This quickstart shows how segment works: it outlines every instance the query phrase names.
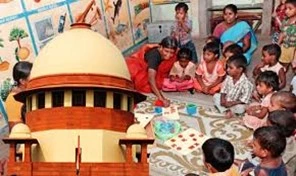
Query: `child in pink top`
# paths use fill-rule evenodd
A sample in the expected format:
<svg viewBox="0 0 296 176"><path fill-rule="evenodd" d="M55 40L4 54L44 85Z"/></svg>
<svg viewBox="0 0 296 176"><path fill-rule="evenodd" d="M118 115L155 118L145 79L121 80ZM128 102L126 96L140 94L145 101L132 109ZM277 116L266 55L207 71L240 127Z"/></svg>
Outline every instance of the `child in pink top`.
<svg viewBox="0 0 296 176"><path fill-rule="evenodd" d="M181 48L178 53L177 56L178 59L174 64L170 72L169 77L164 79L162 90L167 91L185 91L193 88L193 80L195 73L196 68L194 63L192 62L191 61L191 50L187 48Z"/></svg>
<svg viewBox="0 0 296 176"><path fill-rule="evenodd" d="M267 117L268 113L268 109L271 105L271 96L278 90L279 84L279 79L276 73L272 71L267 71L263 72L257 77L256 82L256 89L259 94L263 97L260 103L253 103L246 109L246 113L247 112L243 118L244 123L246 126L255 130L260 127L266 125Z"/></svg>
<svg viewBox="0 0 296 176"><path fill-rule="evenodd" d="M198 66L197 70L196 71L196 78L194 81L194 88L195 88L197 92L201 92L203 93L212 95L220 91L221 85L222 82L226 73L224 69L223 61L222 63L219 59L220 49L220 48L218 44L213 42L209 42L211 43L207 43L203 49L203 58Z"/></svg>

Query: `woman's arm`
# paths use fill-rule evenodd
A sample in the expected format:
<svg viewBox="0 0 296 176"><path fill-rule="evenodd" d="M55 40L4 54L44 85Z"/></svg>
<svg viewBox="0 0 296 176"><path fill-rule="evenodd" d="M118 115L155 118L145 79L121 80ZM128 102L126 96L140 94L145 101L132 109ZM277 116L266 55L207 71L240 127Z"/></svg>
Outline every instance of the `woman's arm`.
<svg viewBox="0 0 296 176"><path fill-rule="evenodd" d="M281 89L285 88L286 84L286 74L284 70L284 68L281 68L279 72L279 78L280 82L279 89Z"/></svg>
<svg viewBox="0 0 296 176"><path fill-rule="evenodd" d="M163 102L165 106L169 106L169 103L167 99L164 99L166 98L162 95L161 91L157 88L155 77L156 79L156 70L152 69L149 68L148 71L148 80L153 93L156 95L159 100L163 101Z"/></svg>
<svg viewBox="0 0 296 176"><path fill-rule="evenodd" d="M242 44L243 42L243 48L242 46L243 52L244 52L248 51L251 45L251 34L250 33L246 34L250 36L245 36L243 39Z"/></svg>

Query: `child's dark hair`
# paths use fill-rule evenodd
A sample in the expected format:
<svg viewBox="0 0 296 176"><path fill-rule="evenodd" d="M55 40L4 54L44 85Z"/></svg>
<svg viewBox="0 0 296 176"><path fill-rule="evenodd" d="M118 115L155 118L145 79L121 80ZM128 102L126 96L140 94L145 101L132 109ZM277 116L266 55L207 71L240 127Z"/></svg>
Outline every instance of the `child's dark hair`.
<svg viewBox="0 0 296 176"><path fill-rule="evenodd" d="M286 2L286 4L289 3L294 4L292 5L296 7L296 0L286 0L285 4Z"/></svg>
<svg viewBox="0 0 296 176"><path fill-rule="evenodd" d="M292 136L296 128L296 120L294 119L294 115L291 111L283 110L276 110L271 112L270 112L268 116L268 121L272 124L270 125L276 126L280 129L285 137L289 137Z"/></svg>
<svg viewBox="0 0 296 176"><path fill-rule="evenodd" d="M233 4L230 4L226 5L223 9L223 13L225 13L226 9L230 9L234 14L238 14L237 13L238 10L236 5Z"/></svg>
<svg viewBox="0 0 296 176"><path fill-rule="evenodd" d="M32 65L32 63L25 61L19 61L21 62L18 62L14 65L13 70L13 78L14 80L17 84L18 85L20 84L20 80L23 79L27 79L29 76L31 71Z"/></svg>
<svg viewBox="0 0 296 176"><path fill-rule="evenodd" d="M281 91L274 93L271 98L272 100L274 99L281 107L286 109L287 110L291 111L292 113L296 113L296 97L292 92L286 91Z"/></svg>
<svg viewBox="0 0 296 176"><path fill-rule="evenodd" d="M186 14L189 8L187 4L182 2L180 3L178 3L175 7L175 11L182 9L183 9Z"/></svg>
<svg viewBox="0 0 296 176"><path fill-rule="evenodd" d="M207 140L206 140L202 146L202 150L204 155L205 162L206 162L212 165L217 171L222 172L223 172L229 169L232 165L234 161L234 149L233 145L229 142L225 140L217 138L212 138Z"/></svg>
<svg viewBox="0 0 296 176"><path fill-rule="evenodd" d="M188 48L182 48L178 51L177 58L180 59L185 59L191 61L192 59L192 53L190 49Z"/></svg>
<svg viewBox="0 0 296 176"><path fill-rule="evenodd" d="M262 51L266 51L269 55L274 55L277 61L278 61L281 55L281 49L279 45L277 44L270 44L263 46Z"/></svg>
<svg viewBox="0 0 296 176"><path fill-rule="evenodd" d="M261 147L262 148L268 150L270 153L272 158L276 158L280 156L285 149L286 145L286 139L284 135L283 135L278 127L274 126L264 126L266 127L261 127L255 130L254 134L253 135L254 137L258 142Z"/></svg>
<svg viewBox="0 0 296 176"><path fill-rule="evenodd" d="M178 48L178 44L177 40L173 37L172 36L168 36L164 38L163 38L159 45L165 48L168 48L176 50Z"/></svg>
<svg viewBox="0 0 296 176"><path fill-rule="evenodd" d="M207 51L210 52L214 53L215 56L216 54L219 58L220 54L220 47L218 43L212 42L210 42L206 44L203 49L203 52Z"/></svg>
<svg viewBox="0 0 296 176"><path fill-rule="evenodd" d="M211 41L207 43L213 42L218 44L219 46L221 43L221 42L220 38L219 38L215 36L211 35L207 37L206 41Z"/></svg>
<svg viewBox="0 0 296 176"><path fill-rule="evenodd" d="M229 46L225 48L224 53L229 52L234 54L232 55L238 55L243 54L243 50L242 47L237 44L233 44L229 45Z"/></svg>
<svg viewBox="0 0 296 176"><path fill-rule="evenodd" d="M227 65L233 64L234 66L238 68L242 68L243 72L246 70L247 65L247 61L244 55L240 54L241 55L234 55L230 57L227 61Z"/></svg>
<svg viewBox="0 0 296 176"><path fill-rule="evenodd" d="M256 84L263 83L267 86L272 88L273 91L275 91L279 90L279 78L277 74L275 72L271 71L265 71L260 73L256 80Z"/></svg>

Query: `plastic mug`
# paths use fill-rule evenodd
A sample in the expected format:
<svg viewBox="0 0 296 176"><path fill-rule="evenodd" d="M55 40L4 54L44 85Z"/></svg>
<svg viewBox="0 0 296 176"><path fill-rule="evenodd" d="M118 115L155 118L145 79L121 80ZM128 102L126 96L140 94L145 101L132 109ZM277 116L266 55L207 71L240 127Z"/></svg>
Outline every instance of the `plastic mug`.
<svg viewBox="0 0 296 176"><path fill-rule="evenodd" d="M186 110L189 115L192 115L197 113L197 106L194 104L189 104L186 106Z"/></svg>
<svg viewBox="0 0 296 176"><path fill-rule="evenodd" d="M162 113L162 107L158 106L157 105L154 109L155 113L160 114L158 113Z"/></svg>

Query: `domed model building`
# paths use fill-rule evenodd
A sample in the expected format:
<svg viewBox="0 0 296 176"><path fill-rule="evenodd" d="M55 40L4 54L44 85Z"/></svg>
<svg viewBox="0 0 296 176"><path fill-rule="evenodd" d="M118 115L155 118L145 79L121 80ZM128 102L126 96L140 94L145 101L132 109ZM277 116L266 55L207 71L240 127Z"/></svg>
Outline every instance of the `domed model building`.
<svg viewBox="0 0 296 176"><path fill-rule="evenodd" d="M8 175L35 175L42 174L50 176L56 174L73 176L78 169L82 175L122 175L135 175L148 175L147 150L147 144L154 140L142 139L126 139L126 131L134 122L133 107L136 102L146 97L134 90L125 61L120 51L107 39L89 29L87 24L75 24L72 29L56 37L43 48L34 62L26 91L15 95L16 100L26 103L26 122L31 131L31 138L28 143L24 155L28 155L23 163L14 162L14 158L10 159L8 165ZM130 156L131 144L143 144L143 160L138 163L132 163ZM78 135L80 139L81 161L77 169L77 154L74 149L78 146ZM16 143L17 139L12 138L5 141L11 144ZM124 143L127 147L125 152L120 145ZM14 152L13 145L10 146L10 153ZM26 139L22 139L19 143L25 143ZM38 143L35 147L30 146L34 143Z"/></svg>

